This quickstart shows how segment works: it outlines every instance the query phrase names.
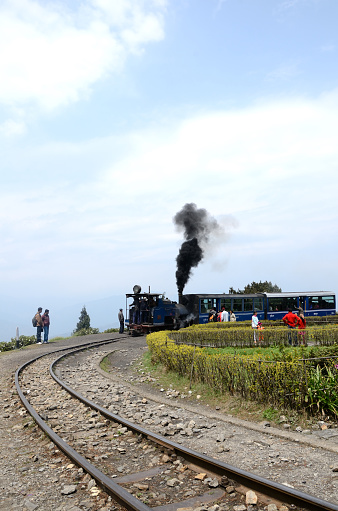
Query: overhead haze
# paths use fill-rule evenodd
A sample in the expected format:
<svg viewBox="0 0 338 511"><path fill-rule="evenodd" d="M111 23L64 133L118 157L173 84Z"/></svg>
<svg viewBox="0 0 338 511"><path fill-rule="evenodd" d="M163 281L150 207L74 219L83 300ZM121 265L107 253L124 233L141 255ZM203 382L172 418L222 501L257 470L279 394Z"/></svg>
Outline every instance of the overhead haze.
<svg viewBox="0 0 338 511"><path fill-rule="evenodd" d="M209 246L184 287L184 292L227 292L229 287L242 288L251 281L274 281L285 291L337 290L337 220L336 193L338 182L338 110L337 31L338 3L331 0L242 0L185 0L86 0L78 2L30 0L2 1L0 7L0 111L1 176L0 197L0 341L9 340L19 325L21 334L34 334L30 319L39 306L50 309L52 335L68 333L75 328L81 309L85 304L93 327L118 326L117 313L135 283L177 300L176 259L183 237L171 220L184 204L195 204L209 211L220 226L225 218L237 219L229 224L227 242Z"/></svg>

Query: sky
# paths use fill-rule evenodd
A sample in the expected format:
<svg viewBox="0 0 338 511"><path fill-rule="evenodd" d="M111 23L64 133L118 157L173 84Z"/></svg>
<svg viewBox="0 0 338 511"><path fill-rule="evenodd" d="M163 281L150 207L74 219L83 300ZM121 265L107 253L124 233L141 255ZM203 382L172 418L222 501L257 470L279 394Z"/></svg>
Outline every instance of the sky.
<svg viewBox="0 0 338 511"><path fill-rule="evenodd" d="M32 335L31 318L39 306L50 309L52 335L66 334L75 327L84 304L95 328L116 326L118 307L124 307L124 297L136 284L176 300L176 258L184 236L174 226L173 217L188 202L205 209L224 227L225 236L211 240L203 259L184 288L186 293L222 293L258 280L275 282L284 291L338 291L337 265L338 103L337 31L338 5L337 0L122 0L0 0L0 139L1 159L0 198L0 342L11 339L19 326L22 335Z"/></svg>

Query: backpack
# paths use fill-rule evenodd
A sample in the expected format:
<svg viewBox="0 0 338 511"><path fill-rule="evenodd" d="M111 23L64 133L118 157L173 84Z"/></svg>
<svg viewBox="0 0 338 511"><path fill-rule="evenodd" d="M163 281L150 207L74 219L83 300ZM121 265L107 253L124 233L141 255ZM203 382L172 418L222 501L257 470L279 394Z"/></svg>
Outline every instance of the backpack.
<svg viewBox="0 0 338 511"><path fill-rule="evenodd" d="M35 315L32 319L32 323L33 327L37 327L37 319Z"/></svg>

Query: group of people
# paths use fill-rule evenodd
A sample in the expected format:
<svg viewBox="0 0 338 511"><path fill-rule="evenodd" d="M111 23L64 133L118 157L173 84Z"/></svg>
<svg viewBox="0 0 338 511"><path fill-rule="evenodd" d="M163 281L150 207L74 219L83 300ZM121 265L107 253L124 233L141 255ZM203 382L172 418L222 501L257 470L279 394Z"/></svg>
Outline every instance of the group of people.
<svg viewBox="0 0 338 511"><path fill-rule="evenodd" d="M45 308L45 311L42 315L42 307L39 307L37 312L35 315L37 332L36 336L36 340L37 344L41 344L41 336L42 332L44 332L44 336L43 343L48 343L50 320L49 314L49 310Z"/></svg>
<svg viewBox="0 0 338 511"><path fill-rule="evenodd" d="M224 309L226 308L222 306L221 311L217 312L213 309L210 310L209 315L208 321L210 322L214 321L219 322L228 322L226 321L234 322L236 321L236 317L233 311L231 309L230 313Z"/></svg>
<svg viewBox="0 0 338 511"><path fill-rule="evenodd" d="M288 312L282 319L284 323L289 329L288 336L288 341L291 346L292 344L292 335L291 330L295 330L298 325L299 337L299 344L305 345L305 336L306 320L304 315L304 311L302 307L298 307L298 314L293 313L291 308L288 309ZM295 331L294 336L294 342L296 346L298 343L297 331Z"/></svg>
<svg viewBox="0 0 338 511"><path fill-rule="evenodd" d="M305 345L305 336L306 320L304 315L304 311L302 307L298 307L298 314L295 314L291 308L288 309L288 312L282 319L284 323L289 329L288 334L288 341L291 346L292 344L292 334L291 330L296 330L294 334L294 344L298 346L298 335L299 332L299 344ZM258 342L261 342L263 339L263 335L262 331L264 328L257 315L257 312L255 311L252 317L252 326L254 334L254 344L257 344L257 331L259 331ZM297 332L297 325L298 327L298 333Z"/></svg>

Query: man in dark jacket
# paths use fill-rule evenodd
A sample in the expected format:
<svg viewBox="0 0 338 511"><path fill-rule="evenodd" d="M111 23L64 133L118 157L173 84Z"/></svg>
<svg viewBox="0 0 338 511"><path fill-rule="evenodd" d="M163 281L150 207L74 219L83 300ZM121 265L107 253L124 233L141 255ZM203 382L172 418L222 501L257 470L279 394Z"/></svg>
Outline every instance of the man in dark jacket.
<svg viewBox="0 0 338 511"><path fill-rule="evenodd" d="M120 309L118 315L118 319L120 323L120 328L119 332L121 335L124 331L124 320L123 309Z"/></svg>
<svg viewBox="0 0 338 511"><path fill-rule="evenodd" d="M42 316L43 329L44 333L44 338L43 343L48 343L49 329L50 323L49 310L47 309L45 309L45 311L43 315Z"/></svg>
<svg viewBox="0 0 338 511"><path fill-rule="evenodd" d="M41 344L41 334L43 330L43 324L41 315L42 309L40 306L38 309L38 311L35 315L36 322L37 328L37 332L36 337L37 341L35 341L39 344Z"/></svg>

